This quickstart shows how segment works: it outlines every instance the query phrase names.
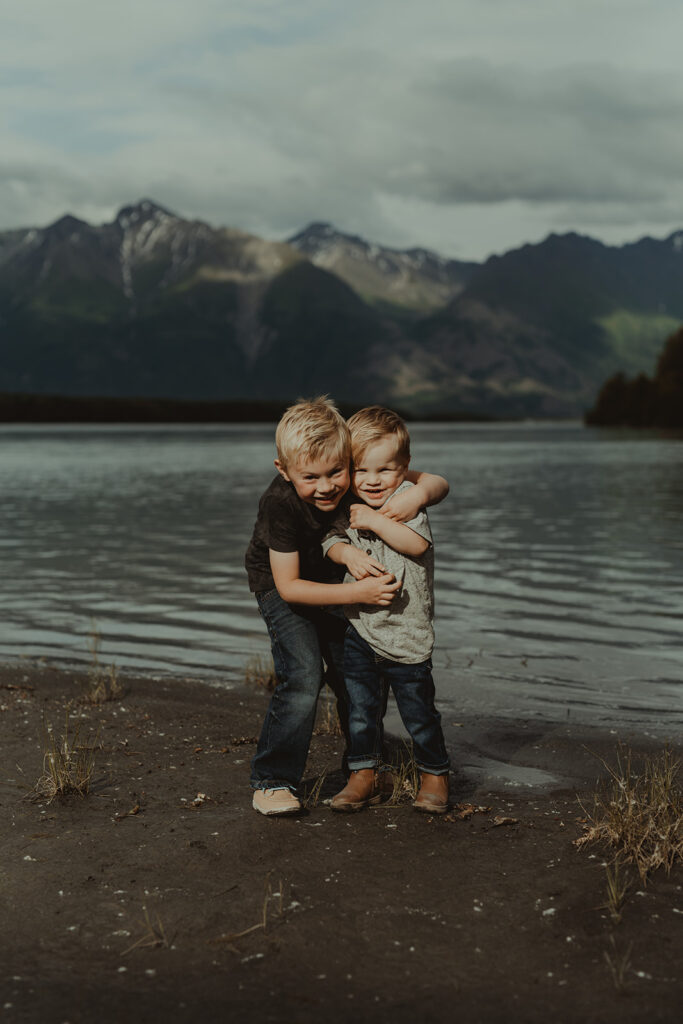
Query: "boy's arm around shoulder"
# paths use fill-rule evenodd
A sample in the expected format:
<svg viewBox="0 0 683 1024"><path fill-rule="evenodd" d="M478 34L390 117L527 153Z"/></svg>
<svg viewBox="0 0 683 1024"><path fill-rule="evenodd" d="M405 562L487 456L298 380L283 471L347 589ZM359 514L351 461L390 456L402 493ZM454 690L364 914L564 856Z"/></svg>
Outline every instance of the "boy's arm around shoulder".
<svg viewBox="0 0 683 1024"><path fill-rule="evenodd" d="M416 518L421 509L437 504L449 494L449 485L445 478L433 474L409 470L406 475L406 479L415 486L404 490L393 496L382 510L382 515L397 522L404 523Z"/></svg>

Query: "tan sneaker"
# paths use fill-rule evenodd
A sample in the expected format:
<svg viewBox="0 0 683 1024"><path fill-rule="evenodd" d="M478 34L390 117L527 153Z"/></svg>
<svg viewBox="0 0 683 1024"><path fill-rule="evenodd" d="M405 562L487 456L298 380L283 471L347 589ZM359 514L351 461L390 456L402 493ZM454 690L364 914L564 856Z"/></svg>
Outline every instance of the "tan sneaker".
<svg viewBox="0 0 683 1024"><path fill-rule="evenodd" d="M345 812L351 812L359 810L367 806L379 803L385 796L379 784L377 772L372 768L352 771L348 781L344 789L334 796L330 802L331 810Z"/></svg>
<svg viewBox="0 0 683 1024"><path fill-rule="evenodd" d="M301 809L301 804L297 797L288 789L258 789L253 792L253 808L263 815L289 815L298 813Z"/></svg>
<svg viewBox="0 0 683 1024"><path fill-rule="evenodd" d="M448 811L449 797L449 782L448 775L436 775L424 772L420 773L421 782L419 792L412 806L418 811L434 814L444 814Z"/></svg>

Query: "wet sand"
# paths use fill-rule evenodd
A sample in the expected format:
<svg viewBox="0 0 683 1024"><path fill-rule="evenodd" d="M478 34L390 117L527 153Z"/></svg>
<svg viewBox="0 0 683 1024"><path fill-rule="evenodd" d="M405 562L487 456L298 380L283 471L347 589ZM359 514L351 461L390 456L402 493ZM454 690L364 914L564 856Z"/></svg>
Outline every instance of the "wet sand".
<svg viewBox="0 0 683 1024"><path fill-rule="evenodd" d="M296 818L267 819L252 811L247 771L268 696L238 687L228 690L191 680L130 678L123 699L96 706L81 703L82 676L48 666L21 662L0 668L2 855L0 863L0 1009L3 1020L56 1024L118 1020L320 1022L547 1022L678 1021L682 1004L683 874L680 865L643 886L636 875L618 925L605 909L604 850L574 847L582 829L580 800L590 805L602 757L613 763L617 740L643 752L661 750L661 743L641 734L472 718L448 726L454 768L451 789L456 809L444 819L416 814L409 804L376 807L350 816L333 814L323 801L342 786L339 738L317 734L308 763L306 790L326 771L319 802ZM67 709L83 740L97 737L91 794L52 802L32 799L33 786L43 770L42 720L61 728ZM624 981L617 986L605 955Z"/></svg>

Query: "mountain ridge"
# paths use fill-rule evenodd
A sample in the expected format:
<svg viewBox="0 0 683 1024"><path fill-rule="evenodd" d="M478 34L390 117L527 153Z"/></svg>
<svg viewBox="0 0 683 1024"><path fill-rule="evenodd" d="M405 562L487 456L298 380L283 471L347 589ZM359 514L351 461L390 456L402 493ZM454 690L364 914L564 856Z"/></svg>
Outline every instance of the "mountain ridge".
<svg viewBox="0 0 683 1024"><path fill-rule="evenodd" d="M581 415L609 374L650 372L665 337L683 321L683 231L613 247L571 231L477 263L449 259L424 248L391 249L342 232L325 222L314 222L286 241L268 241L240 230L184 219L149 198L121 207L113 221L95 227L67 213L48 226L0 232L0 391L73 394L142 395L193 400L288 400L302 393L329 392L346 402L382 401L416 414Z"/></svg>

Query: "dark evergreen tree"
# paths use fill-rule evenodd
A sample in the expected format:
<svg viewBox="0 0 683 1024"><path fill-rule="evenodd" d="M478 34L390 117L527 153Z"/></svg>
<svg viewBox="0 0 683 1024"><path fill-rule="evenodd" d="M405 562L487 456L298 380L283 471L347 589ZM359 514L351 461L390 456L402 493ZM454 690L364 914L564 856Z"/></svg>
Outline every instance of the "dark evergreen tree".
<svg viewBox="0 0 683 1024"><path fill-rule="evenodd" d="M635 380L627 380L622 372L607 380L599 392L595 406L584 416L587 425L678 428L683 427L683 326L667 339L659 359L654 380L641 373Z"/></svg>

